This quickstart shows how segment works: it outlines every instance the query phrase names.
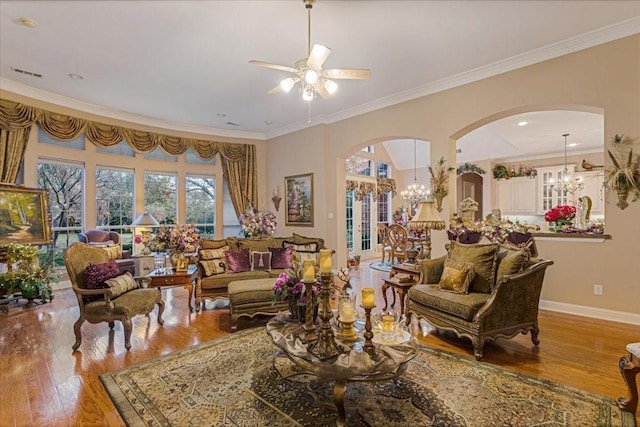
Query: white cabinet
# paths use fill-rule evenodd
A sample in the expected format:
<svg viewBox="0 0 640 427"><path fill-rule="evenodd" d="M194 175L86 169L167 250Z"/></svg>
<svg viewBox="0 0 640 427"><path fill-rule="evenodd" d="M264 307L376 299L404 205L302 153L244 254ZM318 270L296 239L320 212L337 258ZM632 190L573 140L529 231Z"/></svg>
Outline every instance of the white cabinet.
<svg viewBox="0 0 640 427"><path fill-rule="evenodd" d="M537 168L538 195L537 210L538 214L544 214L553 207L560 205L568 205L572 200L570 194L564 191L557 191L563 183L563 176L565 167L561 165L562 166L544 167ZM567 165L567 168L570 172L575 170L575 165Z"/></svg>
<svg viewBox="0 0 640 427"><path fill-rule="evenodd" d="M132 257L135 262L135 272L136 276L146 276L150 274L155 268L155 257L152 255L133 255Z"/></svg>
<svg viewBox="0 0 640 427"><path fill-rule="evenodd" d="M603 186L604 180L604 173L601 169L596 171L591 171L579 172L574 175L583 182L583 189L578 191L576 196L576 202L578 197L587 196L591 198L592 202L591 215L604 215L604 190Z"/></svg>
<svg viewBox="0 0 640 427"><path fill-rule="evenodd" d="M521 177L504 180L500 180L496 182L497 205L502 214L510 214L533 215L536 211L536 180L525 177Z"/></svg>

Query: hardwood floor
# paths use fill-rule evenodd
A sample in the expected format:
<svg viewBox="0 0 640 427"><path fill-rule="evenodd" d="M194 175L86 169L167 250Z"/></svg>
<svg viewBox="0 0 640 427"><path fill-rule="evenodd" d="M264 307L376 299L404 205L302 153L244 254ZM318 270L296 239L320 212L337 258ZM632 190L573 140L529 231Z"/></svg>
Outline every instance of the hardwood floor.
<svg viewBox="0 0 640 427"><path fill-rule="evenodd" d="M136 317L133 322L132 349L128 352L124 349L122 325L118 323L111 334L106 324L83 324L83 342L78 352L71 352L74 341L73 326L78 314L77 304L72 289L57 290L52 303L28 309L14 308L7 314L0 314L0 426L120 426L124 424L103 388L98 375L226 335L230 330L228 310L210 302L198 315L187 310L187 291L181 287L162 290L166 305L164 326L158 326L154 313L149 317ZM614 398L625 395L626 387L618 371L618 358L624 354L627 343L640 341L640 327L636 326L568 315L547 311L540 311L540 347L531 345L530 335L516 337L510 340L501 339L486 345L483 362ZM470 341L448 334L439 334L428 331L426 323L422 328L414 321L412 331L423 343L474 359ZM371 286L377 289L376 301L381 303L380 286L387 273L372 270L364 262L358 270L352 271L352 285L357 292L364 286ZM250 321L240 320L239 329L264 325L266 317Z"/></svg>

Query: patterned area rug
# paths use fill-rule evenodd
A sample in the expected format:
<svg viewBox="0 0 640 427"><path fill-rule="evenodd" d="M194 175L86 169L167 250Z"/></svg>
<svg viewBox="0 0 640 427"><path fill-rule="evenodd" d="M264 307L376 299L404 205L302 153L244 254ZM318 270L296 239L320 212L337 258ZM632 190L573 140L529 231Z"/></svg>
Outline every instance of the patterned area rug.
<svg viewBox="0 0 640 427"><path fill-rule="evenodd" d="M381 271L390 272L391 270L391 264L389 264L385 262L373 262L369 264L370 268Z"/></svg>
<svg viewBox="0 0 640 427"><path fill-rule="evenodd" d="M275 349L263 327L241 332L100 376L101 380L125 422L130 426L330 426L336 424L336 409L333 402L333 384L319 381L316 377L302 373L285 357L274 358ZM433 349L422 347L398 382L348 383L344 399L348 426L635 426L635 419L631 414L619 411L614 400L550 382L513 373L500 368Z"/></svg>

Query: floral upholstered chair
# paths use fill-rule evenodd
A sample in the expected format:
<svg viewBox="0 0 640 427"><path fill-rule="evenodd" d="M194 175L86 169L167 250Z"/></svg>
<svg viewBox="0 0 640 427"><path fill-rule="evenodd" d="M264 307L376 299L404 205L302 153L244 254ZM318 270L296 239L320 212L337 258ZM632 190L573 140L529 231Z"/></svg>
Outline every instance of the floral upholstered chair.
<svg viewBox="0 0 640 427"><path fill-rule="evenodd" d="M66 249L64 255L65 263L80 310L80 316L73 326L76 340L72 348L75 352L81 344L81 327L85 320L92 323L108 322L110 329L113 329L115 321L122 321L125 338L125 347L128 351L131 347L130 339L132 330L132 317L141 314L147 315L158 305L158 324L163 325L162 315L164 310L164 303L159 289L140 287L139 281L149 281L146 277L134 279L128 271L122 274L114 260L110 260L108 254L100 248L79 242L73 244Z"/></svg>

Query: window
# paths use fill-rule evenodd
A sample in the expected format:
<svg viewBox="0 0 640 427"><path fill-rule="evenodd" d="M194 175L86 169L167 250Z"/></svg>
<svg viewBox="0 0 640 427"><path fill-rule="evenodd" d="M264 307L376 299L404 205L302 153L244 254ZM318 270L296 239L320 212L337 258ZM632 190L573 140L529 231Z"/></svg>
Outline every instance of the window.
<svg viewBox="0 0 640 427"><path fill-rule="evenodd" d="M186 223L195 225L200 231L202 238L215 238L215 179L211 177L205 177L187 176L186 181Z"/></svg>
<svg viewBox="0 0 640 427"><path fill-rule="evenodd" d="M145 172L144 181L144 202L145 210L157 219L156 220L162 224L175 224L177 217L177 177L173 175Z"/></svg>
<svg viewBox="0 0 640 427"><path fill-rule="evenodd" d="M346 230L347 248L349 253L352 253L354 249L354 205L353 207L355 195L353 190L346 194Z"/></svg>
<svg viewBox="0 0 640 427"><path fill-rule="evenodd" d="M123 140L118 144L108 147L96 147L96 152L101 153L131 157L135 157L135 152L131 146L127 142Z"/></svg>
<svg viewBox="0 0 640 427"><path fill-rule="evenodd" d="M69 245L77 241L77 234L83 230L84 226L83 206L84 200L84 165L68 163L59 163L51 161L42 161L37 165L38 181L38 188L49 190L49 205L52 221L53 254L54 266L64 266L63 251Z"/></svg>
<svg viewBox="0 0 640 427"><path fill-rule="evenodd" d="M147 160L158 160L168 162L173 162L173 163L177 162L177 157L168 155L158 146L155 150L150 153L144 154L144 158Z"/></svg>
<svg viewBox="0 0 640 427"><path fill-rule="evenodd" d="M367 146L361 149L361 151L370 153L374 153L375 152L374 147L373 145L369 145L371 146Z"/></svg>
<svg viewBox="0 0 640 427"><path fill-rule="evenodd" d="M216 158L214 157L210 159L206 160L201 158L191 149L190 149L185 152L185 159L186 163L192 164L211 165L215 165L216 163Z"/></svg>
<svg viewBox="0 0 640 427"><path fill-rule="evenodd" d="M95 183L96 187L96 227L102 229L114 231L120 233L120 241L124 249L132 249L133 240L130 225L133 220L134 210L134 172L126 170L119 170L114 168L98 167L96 171Z"/></svg>
<svg viewBox="0 0 640 427"><path fill-rule="evenodd" d="M241 235L241 227L239 221L238 216L232 203L228 188L228 184L226 179L224 179L223 184L223 236L224 238L228 237L239 236Z"/></svg>
<svg viewBox="0 0 640 427"><path fill-rule="evenodd" d="M369 159L357 156L350 156L346 161L346 173L366 176L371 176L372 166L373 161Z"/></svg>
<svg viewBox="0 0 640 427"><path fill-rule="evenodd" d="M75 139L71 141L61 141L57 140L51 136L47 133L38 125L37 127L38 131L38 142L41 144L47 144L54 145L66 148L70 148L78 150L85 150L85 138L84 134Z"/></svg>

